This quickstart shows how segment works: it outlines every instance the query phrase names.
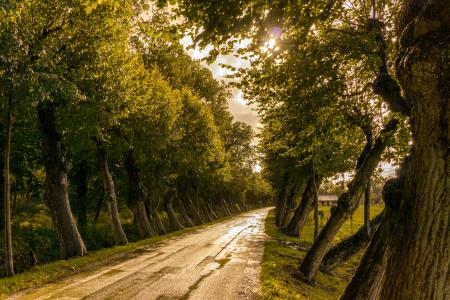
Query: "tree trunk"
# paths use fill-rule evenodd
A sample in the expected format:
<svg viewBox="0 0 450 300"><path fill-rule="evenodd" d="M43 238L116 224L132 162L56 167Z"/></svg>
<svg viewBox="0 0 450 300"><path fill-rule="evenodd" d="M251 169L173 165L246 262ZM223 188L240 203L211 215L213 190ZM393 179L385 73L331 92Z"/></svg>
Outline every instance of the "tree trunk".
<svg viewBox="0 0 450 300"><path fill-rule="evenodd" d="M198 197L199 199L201 208L205 214L208 222L212 222L214 219L212 215L212 213L206 203L204 199L200 197Z"/></svg>
<svg viewBox="0 0 450 300"><path fill-rule="evenodd" d="M293 183L290 187L288 193L287 192L286 207L280 223L280 228L284 228L288 225L290 221L292 216L292 212L295 208L296 207L296 203L295 199L296 199L300 188L300 184L296 183Z"/></svg>
<svg viewBox="0 0 450 300"><path fill-rule="evenodd" d="M354 256L367 247L370 241L370 235L367 234L368 230L364 224L356 233L344 239L336 245L331 248L326 254L323 259L320 269L323 272L329 272L338 266L347 261ZM381 222L384 215L384 211L374 218L370 224L370 232L375 232Z"/></svg>
<svg viewBox="0 0 450 300"><path fill-rule="evenodd" d="M3 174L4 166L4 159L0 159L0 169L2 172L2 176L0 176L0 193L3 197L0 197L0 231L3 231L5 223L4 214L5 216L4 209L5 206L3 194L4 196L4 178ZM6 146L6 137L5 135L6 131L3 123L0 123L0 152L2 157L4 157L4 150Z"/></svg>
<svg viewBox="0 0 450 300"><path fill-rule="evenodd" d="M300 233L306 222L309 214L312 208L313 201L314 195L314 181L311 176L307 182L307 184L303 193L300 203L296 209L292 218L285 231L288 235L296 237L300 237Z"/></svg>
<svg viewBox="0 0 450 300"><path fill-rule="evenodd" d="M285 172L285 174L283 178L283 183L281 188L278 194L278 198L276 204L276 226L279 227L281 226L281 223L285 213L287 196L287 192L289 183L288 184L289 179L288 172Z"/></svg>
<svg viewBox="0 0 450 300"><path fill-rule="evenodd" d="M186 197L188 206L191 213L192 219L194 221L195 225L200 225L204 223L199 213L198 209L194 204L191 197L187 194Z"/></svg>
<svg viewBox="0 0 450 300"><path fill-rule="evenodd" d="M187 213L186 209L183 202L180 198L181 197L178 197L176 198L178 203L179 209L184 220L184 222L187 227L191 227L195 226L195 225Z"/></svg>
<svg viewBox="0 0 450 300"><path fill-rule="evenodd" d="M367 231L367 235L370 239L371 234L370 217L370 201L371 185L370 178L367 184L364 195L364 224Z"/></svg>
<svg viewBox="0 0 450 300"><path fill-rule="evenodd" d="M424 1L406 0L399 18L400 48L397 68L401 85L411 108L411 124L413 141L410 167L407 174L404 192L399 205L397 218L389 218L376 233L358 270L345 292L342 299L450 299L450 177L449 133L450 73L450 7L447 0ZM383 254L383 259L375 266L367 266L369 253Z"/></svg>
<svg viewBox="0 0 450 300"><path fill-rule="evenodd" d="M102 142L100 140L96 140L97 148L97 153L98 161L102 177L107 206L110 214L113 235L116 245L125 245L128 243L127 238L121 224L117 204L117 199L114 182L111 174L109 170L107 159L107 153Z"/></svg>
<svg viewBox="0 0 450 300"><path fill-rule="evenodd" d="M142 239L156 235L156 234L152 228L148 219L145 206L145 202L147 197L147 192L144 185L142 171L137 167L134 156L134 151L131 147L125 155L124 164L125 162L125 168L128 175L128 199L127 204L133 213L134 219L138 228L139 237Z"/></svg>
<svg viewBox="0 0 450 300"><path fill-rule="evenodd" d="M345 222L354 212L358 206L368 180L374 170L377 166L386 147L390 138L397 127L398 121L394 120L389 122L380 134L369 153L361 153L366 157L358 170L357 169L353 179L349 185L348 192L344 193L339 197L337 206L333 208L330 218L316 239L300 265L299 269L304 279L310 283L314 282L322 260L333 240L340 228Z"/></svg>
<svg viewBox="0 0 450 300"><path fill-rule="evenodd" d="M398 219L398 212L399 204L403 194L405 183L404 183L407 170L407 165L405 162L400 169L398 178L388 180L383 187L383 198L385 202L385 215L382 219L378 229L373 236L369 245L352 280L347 287L342 298L347 299L377 299L376 293L378 293L381 286L385 267L387 262L388 242L390 227L394 224L390 221Z"/></svg>
<svg viewBox="0 0 450 300"><path fill-rule="evenodd" d="M184 226L182 226L177 217L173 209L173 200L175 197L174 195L170 195L165 202L165 208L168 215L169 221L173 230L175 231L179 230L184 229Z"/></svg>
<svg viewBox="0 0 450 300"><path fill-rule="evenodd" d="M87 253L85 245L80 235L71 211L68 196L68 186L66 160L64 154L64 148L61 137L56 126L55 104L50 102L42 103L38 106L38 115L42 133L44 162L46 173L46 199L51 213L53 224L56 230L60 244L61 257L65 259L76 256L81 256Z"/></svg>
<svg viewBox="0 0 450 300"><path fill-rule="evenodd" d="M316 187L315 189L313 198L314 216L314 240L316 240L318 236L319 232L319 210L318 195Z"/></svg>
<svg viewBox="0 0 450 300"><path fill-rule="evenodd" d="M221 203L223 208L226 215L228 216L232 214L227 205L227 203L222 196L221 201Z"/></svg>
<svg viewBox="0 0 450 300"><path fill-rule="evenodd" d="M3 171L4 185L4 214L5 246L6 259L7 271L7 276L14 276L13 248L12 245L11 217L11 195L10 191L11 187L10 164L11 142L12 138L12 128L13 124L12 113L12 97L10 94L8 103L7 126L7 133L5 146L4 151L4 167Z"/></svg>
<svg viewBox="0 0 450 300"><path fill-rule="evenodd" d="M151 214L154 221L155 222L158 233L162 235L166 234L167 232L162 221L157 211L153 211Z"/></svg>
<svg viewBox="0 0 450 300"><path fill-rule="evenodd" d="M205 199L205 203L213 218L215 219L219 219L220 217L214 210L212 207L211 203L206 200Z"/></svg>

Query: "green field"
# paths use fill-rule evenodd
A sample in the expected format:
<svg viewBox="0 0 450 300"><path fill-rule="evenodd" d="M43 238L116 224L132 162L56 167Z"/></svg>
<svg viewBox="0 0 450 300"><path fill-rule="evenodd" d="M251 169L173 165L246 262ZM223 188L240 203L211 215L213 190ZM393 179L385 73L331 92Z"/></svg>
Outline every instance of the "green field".
<svg viewBox="0 0 450 300"><path fill-rule="evenodd" d="M328 274L318 273L316 285L312 286L294 277L294 275L300 262L306 254L313 240L314 228L314 223L311 215L303 231L300 239L288 236L280 232L275 225L274 209L269 214L265 224L265 230L269 237L264 251L263 260L261 264L262 269L261 273L262 299L338 299L358 265L361 255L359 255L341 266L335 269L332 274ZM336 242L356 231L363 223L363 207L359 207L355 213L352 221L348 220L344 225L339 232L335 242ZM320 209L324 211L324 219L320 221L323 227L329 215L329 207L321 207ZM383 206L373 206L371 209L371 218L383 210Z"/></svg>

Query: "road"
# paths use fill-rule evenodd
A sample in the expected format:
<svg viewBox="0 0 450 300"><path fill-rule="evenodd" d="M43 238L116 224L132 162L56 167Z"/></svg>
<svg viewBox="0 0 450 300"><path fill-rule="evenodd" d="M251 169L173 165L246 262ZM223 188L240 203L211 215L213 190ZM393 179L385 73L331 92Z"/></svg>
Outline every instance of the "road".
<svg viewBox="0 0 450 300"><path fill-rule="evenodd" d="M259 283L259 264L263 253L265 236L264 231L264 221L269 209L261 209L245 213L222 222L202 229L196 232L166 241L156 246L141 249L125 258L114 260L106 266L91 270L78 273L61 281L12 297L12 299L168 299L258 299Z"/></svg>

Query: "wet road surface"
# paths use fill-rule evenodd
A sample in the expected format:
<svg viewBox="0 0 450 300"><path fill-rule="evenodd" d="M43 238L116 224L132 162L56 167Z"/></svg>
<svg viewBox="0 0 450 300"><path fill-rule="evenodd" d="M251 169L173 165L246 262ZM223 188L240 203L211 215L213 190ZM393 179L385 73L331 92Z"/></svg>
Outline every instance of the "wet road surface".
<svg viewBox="0 0 450 300"><path fill-rule="evenodd" d="M78 273L59 282L45 286L39 289L16 295L11 299L166 299L258 299L259 285L259 264L263 253L265 237L264 230L264 222L269 208L248 212L196 232L166 241L156 246L146 248L131 254L129 258L122 258L98 269Z"/></svg>

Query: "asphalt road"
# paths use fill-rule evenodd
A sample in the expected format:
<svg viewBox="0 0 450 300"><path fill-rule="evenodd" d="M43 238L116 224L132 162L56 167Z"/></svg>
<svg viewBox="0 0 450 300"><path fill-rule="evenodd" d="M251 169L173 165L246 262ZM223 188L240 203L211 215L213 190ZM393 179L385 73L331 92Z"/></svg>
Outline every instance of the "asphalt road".
<svg viewBox="0 0 450 300"><path fill-rule="evenodd" d="M259 285L259 264L263 253L265 236L264 231L264 221L269 209L261 209L242 214L191 234L168 240L154 247L145 248L126 257L113 261L106 266L91 270L82 272L58 282L12 297L15 299L171 299L258 299Z"/></svg>

